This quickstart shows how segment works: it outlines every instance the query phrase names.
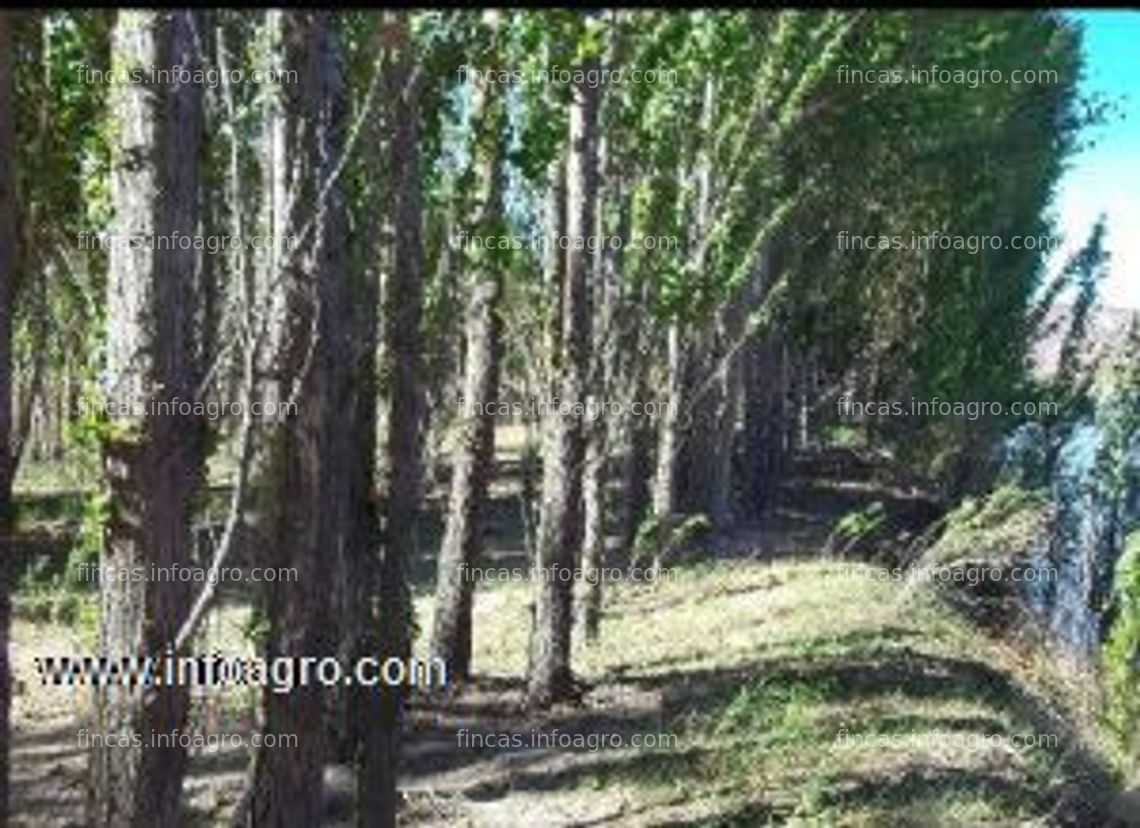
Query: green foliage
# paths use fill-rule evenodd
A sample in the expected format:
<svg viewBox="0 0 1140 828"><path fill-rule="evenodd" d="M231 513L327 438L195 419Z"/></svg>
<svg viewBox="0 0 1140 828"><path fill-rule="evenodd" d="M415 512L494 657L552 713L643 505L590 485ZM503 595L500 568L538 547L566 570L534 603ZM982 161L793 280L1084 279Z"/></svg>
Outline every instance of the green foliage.
<svg viewBox="0 0 1140 828"><path fill-rule="evenodd" d="M946 12L866 14L838 62L852 69L938 66L951 70L985 66L1009 73L1019 65L1031 64L1057 71L1057 82L1049 85L879 84L843 83L834 73L824 87L827 108L789 153L794 177L816 171L826 176L828 199L808 206L804 224L813 229L795 238L802 261L793 280L792 331L798 341L840 372L854 360L873 367L874 387L859 388L861 398L1008 402L1033 398L1026 371L1033 332L1026 313L1040 286L1044 258L1039 251L954 251L838 250L837 232L908 238L937 231L952 235L1036 236L1051 233L1044 210L1065 156L1074 147L1078 130L1100 116L1096 109L1080 115L1075 95L1080 59L1077 30L1059 15L999 14L969 17ZM978 463L979 456L1009 424L1004 417L985 417L973 422L898 418L879 424L875 439L892 445L903 460L920 469L941 462L940 474L950 480Z"/></svg>
<svg viewBox="0 0 1140 828"><path fill-rule="evenodd" d="M16 590L15 603L17 614L31 621L41 620L89 630L95 629L98 622L98 580L82 581L79 575L85 565L99 565L103 546L104 528L109 515L110 500L103 490L86 491L79 497L78 534L64 561L62 570L58 569L58 558L46 555L37 556L21 574ZM68 506L67 511L72 511L75 506Z"/></svg>
<svg viewBox="0 0 1140 828"><path fill-rule="evenodd" d="M1108 253L1105 247L1106 228L1103 215L1092 230L1084 246L1071 257L1062 274L1065 279L1073 284L1076 292L1068 329L1062 343L1057 373L1049 384L1050 396L1060 403L1054 422L1071 423L1081 416L1091 413L1090 393L1095 375L1095 366L1087 363L1090 316L1097 298L1099 284L1107 274Z"/></svg>
<svg viewBox="0 0 1140 828"><path fill-rule="evenodd" d="M832 531L833 538L849 542L854 542L870 535L882 527L887 517L882 501L876 501L862 509L851 511L839 519Z"/></svg>
<svg viewBox="0 0 1140 828"><path fill-rule="evenodd" d="M844 424L836 424L825 428L821 437L822 445L838 448L852 448L866 445L866 436L864 432L856 427Z"/></svg>
<svg viewBox="0 0 1140 828"><path fill-rule="evenodd" d="M458 278L475 267L492 267L504 274L507 347L504 378L534 373L533 347L550 323L553 311L538 251L456 251L448 235L459 229L524 236L558 231L545 225L543 209L551 163L565 157L570 84L538 82L496 84L496 109L472 124L470 92L459 70L512 67L523 77L598 55L607 69L668 71L668 81L603 85L600 116L605 145L601 215L603 231L614 232L620 216L629 216L626 240L652 235L675 237L676 248L648 250L626 245L619 271L620 293L639 307L652 362L663 353L664 331L673 320L694 340L712 333L725 306L739 302L745 337L769 336L817 357L824 373L835 375L862 364L876 380L863 397L1008 402L1041 396L1025 372L1044 260L1040 250L895 252L837 250L836 233L1040 236L1053 230L1043 217L1056 179L1082 128L1103 118L1103 108L1076 99L1080 31L1062 15L1009 13L970 17L946 12L787 10L686 11L618 10L595 13L503 11L493 27L482 12L422 12L415 17L425 76L424 159L431 280L426 290L431 382L441 389L455 356L455 317L464 309ZM962 476L1010 422L1002 416L886 424L873 435L924 471L951 482ZM954 71L983 66L1006 74L1028 65L1057 76L1048 84L861 84L841 81L841 68L935 66ZM504 140L507 220L502 228L474 228L469 220L479 203L471 162L481 146ZM346 25L355 66L370 62L370 46ZM1073 270L1055 285L1060 293L1084 283ZM711 198L703 217L700 180L707 173ZM761 261L779 267L759 287Z"/></svg>
<svg viewBox="0 0 1140 828"><path fill-rule="evenodd" d="M84 499L79 533L77 543L70 552L68 560L68 570L73 573L83 564L98 563L103 550L105 528L110 515L111 502L109 494L101 489L87 494Z"/></svg>
<svg viewBox="0 0 1140 828"><path fill-rule="evenodd" d="M31 622L47 622L66 626L75 631L88 635L98 628L100 612L97 597L89 592L81 592L55 584L24 587L14 598L14 611L17 616Z"/></svg>
<svg viewBox="0 0 1140 828"><path fill-rule="evenodd" d="M1128 540L1125 553L1118 563L1115 580L1116 619L1102 648L1102 661L1106 694L1104 719L1119 752L1119 764L1127 777L1140 766L1140 532L1134 532Z"/></svg>
<svg viewBox="0 0 1140 828"><path fill-rule="evenodd" d="M1097 420L1104 430L1105 438L1098 462L1102 477L1106 482L1110 496L1119 501L1127 496L1130 485L1140 485L1140 481L1129 479L1135 471L1129 460L1140 439L1140 316L1134 316L1127 338L1110 371L1108 386L1097 407Z"/></svg>
<svg viewBox="0 0 1140 828"><path fill-rule="evenodd" d="M246 639L250 641L256 651L265 652L270 644L274 626L265 608L261 602L255 602L251 608L251 610L242 627L242 632Z"/></svg>
<svg viewBox="0 0 1140 828"><path fill-rule="evenodd" d="M631 562L640 565L651 560L662 561L677 551L690 545L712 528L711 520L704 513L684 516L675 515L665 518L651 516L645 519L639 526L631 553Z"/></svg>

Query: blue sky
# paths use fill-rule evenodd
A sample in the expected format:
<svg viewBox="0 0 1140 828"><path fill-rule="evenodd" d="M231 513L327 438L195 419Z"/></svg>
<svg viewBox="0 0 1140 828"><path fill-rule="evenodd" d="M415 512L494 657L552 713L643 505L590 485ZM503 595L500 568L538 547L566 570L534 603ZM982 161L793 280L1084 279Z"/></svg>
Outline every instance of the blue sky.
<svg viewBox="0 0 1140 828"><path fill-rule="evenodd" d="M1116 101L1120 109L1106 125L1088 131L1086 138L1095 140L1095 146L1073 156L1059 187L1054 207L1065 242L1064 252L1053 261L1054 267L1065 254L1083 242L1099 212L1108 216L1108 246L1112 256L1110 275L1102 287L1102 299L1108 306L1140 308L1140 11L1082 11L1070 13L1085 25L1084 50L1087 57L1081 91L1102 93Z"/></svg>

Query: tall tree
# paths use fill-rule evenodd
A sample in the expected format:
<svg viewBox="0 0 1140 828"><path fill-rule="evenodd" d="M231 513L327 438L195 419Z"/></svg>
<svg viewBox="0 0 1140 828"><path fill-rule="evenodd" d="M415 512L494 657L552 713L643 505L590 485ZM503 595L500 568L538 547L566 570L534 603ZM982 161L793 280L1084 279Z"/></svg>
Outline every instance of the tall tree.
<svg viewBox="0 0 1140 828"><path fill-rule="evenodd" d="M588 248L588 238L594 233L598 183L598 108L600 93L598 84L584 80L574 84L570 112L567 187L566 261L561 288L562 331L555 363L560 411L548 417L536 565L549 574L537 580L528 683L528 702L541 708L575 696L579 691L571 669L571 640L573 621L573 581L559 577L559 571L571 571L577 562L583 537L582 473L585 456L585 439L581 411L585 398L589 364L590 326L589 288L594 256ZM582 78L598 77L599 60L596 52L581 61Z"/></svg>
<svg viewBox="0 0 1140 828"><path fill-rule="evenodd" d="M420 382L422 337L421 326L425 269L425 257L422 231L423 207L419 125L419 93L421 81L408 12L390 13L385 35L391 55L384 78L385 99L389 102L394 238L393 267L387 279L383 305L383 337L386 362L384 392L389 402L381 484L382 554L379 577L380 658L409 660L411 649L411 605L408 580L409 565L416 546L416 523L420 508L422 481L421 456L424 409L423 390ZM384 685L377 694L375 726L370 726L362 766L368 784L359 808L362 825L394 826L397 806L397 773L404 688Z"/></svg>
<svg viewBox="0 0 1140 828"><path fill-rule="evenodd" d="M502 356L502 329L503 263L492 248L481 245L468 245L464 254L469 258L470 289L465 332L464 375L459 420L454 437L451 486L445 532L440 552L431 653L446 663L451 681L461 681L469 677L472 642L471 616L474 584L467 569L475 563L482 547L488 482L494 471L494 410L484 410L496 402ZM488 83L484 74L473 86L473 103L475 172L477 195L476 212L471 221L471 235L481 239L494 239L504 234L502 142L504 104L493 83ZM497 19L493 16L487 21L494 55ZM488 68L490 73L498 71L498 62L492 61Z"/></svg>
<svg viewBox="0 0 1140 828"><path fill-rule="evenodd" d="M9 781L9 748L11 675L9 658L10 602L9 590L12 548L10 542L12 527L11 504L11 482L16 459L11 450L11 396L13 296L17 262L17 214L14 128L15 120L14 104L15 86L12 61L13 45L10 11L0 11L0 826L8 825Z"/></svg>
<svg viewBox="0 0 1140 828"><path fill-rule="evenodd" d="M262 524L260 542L279 555L279 563L296 569L296 580L272 585L267 598L269 629L266 645L268 657L331 656L337 649L331 594L344 538L349 469L347 440L349 420L347 380L349 323L345 204L337 174L344 150L345 91L337 25L333 13L326 11L287 11L282 18L286 66L297 67L298 83L285 86L283 136L292 187L286 198L285 226L301 240L296 254L281 256L278 288L286 298L283 337L277 368L287 399L299 403L271 435L261 494L273 513ZM317 825L323 818L323 775L328 754L324 689L310 684L284 693L267 686L262 694L264 732L296 735L297 745L258 748L242 816L250 825Z"/></svg>
<svg viewBox="0 0 1140 828"><path fill-rule="evenodd" d="M585 428L586 445L583 472L583 536L581 562L582 575L580 593L576 599L578 623L585 641L595 641L599 634L603 587L602 578L606 549L606 487L611 472L608 456L617 429L611 429L605 407L610 403L617 366L618 339L615 320L622 266L622 248L611 239L625 240L627 211L622 190L622 180L609 147L602 110L605 100L599 102L599 143L597 157L599 184L596 190L597 206L595 213L596 254L590 287L591 321L591 357L588 380L592 413ZM615 42L611 34L605 57L606 70L615 62ZM611 200L616 208L616 227L608 227L608 207Z"/></svg>
<svg viewBox="0 0 1140 828"><path fill-rule="evenodd" d="M104 563L118 571L185 565L190 561L191 498L201 479L204 463L197 425L182 415L148 405L195 398L197 377L194 322L200 261L197 251L169 244L168 239L199 234L199 154L204 126L200 85L180 83L139 84L118 79L112 90L112 113L117 125L112 173L113 237L107 286L108 336L104 393L111 412L102 445L110 498L110 517L105 530ZM123 746L110 742L93 750L94 802L90 821L101 826L177 824L186 753L182 746ZM109 580L103 584L100 651L109 658L161 656L174 641L189 605L188 583L151 579L139 581ZM198 12L121 11L113 33L114 61L128 69L195 65L201 22ZM99 729L113 738L177 730L185 724L188 706L187 687L104 688L97 698Z"/></svg>
<svg viewBox="0 0 1140 828"><path fill-rule="evenodd" d="M355 199L364 208L358 225L354 282L354 308L352 318L352 374L350 390L352 456L348 459L350 466L345 569L342 574L346 617L342 618L348 652L355 658L372 657L381 650L380 633L375 607L379 581L380 543L380 506L376 490L377 467L379 309L383 274L389 270L392 254L390 192L391 173L385 120L386 109L378 99L378 75L389 58L383 16L371 13L362 47L366 59L369 92L364 95L365 113L361 128L367 150L354 156L360 185ZM364 803L374 783L365 749L376 736L369 732L378 725L376 688L358 686L349 692L345 728L357 774L357 802Z"/></svg>

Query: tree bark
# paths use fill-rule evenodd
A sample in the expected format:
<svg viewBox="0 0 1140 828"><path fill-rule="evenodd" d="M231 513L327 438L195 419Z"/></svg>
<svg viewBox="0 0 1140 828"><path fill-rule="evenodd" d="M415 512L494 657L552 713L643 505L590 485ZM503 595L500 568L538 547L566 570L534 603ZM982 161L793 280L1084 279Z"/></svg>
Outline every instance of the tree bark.
<svg viewBox="0 0 1140 828"><path fill-rule="evenodd" d="M118 570L187 564L191 557L191 499L204 469L197 422L173 412L137 410L150 402L194 399L194 309L200 260L195 251L117 244L112 248L108 281L108 355L104 395L115 405L110 436L104 440L104 466L110 490L111 516L105 528L104 563ZM115 239L199 233L199 152L203 131L201 87L191 84L154 87L127 83L112 87L112 106L118 123L112 181ZM143 826L177 824L186 756L182 746L123 747L111 744L92 751L93 825ZM161 656L174 640L188 608L189 584L179 582L113 580L103 583L101 650L106 657ZM201 32L198 12L163 13L122 11L114 31L115 58L127 65L191 67L196 63L195 35ZM185 725L188 706L188 688L127 689L104 687L97 697L99 731L111 737L138 735L146 742L156 732L169 732Z"/></svg>
<svg viewBox="0 0 1140 828"><path fill-rule="evenodd" d="M286 311L279 374L298 410L285 418L271 438L262 492L272 511L258 539L280 555L275 563L296 568L296 581L280 582L269 590L267 608L271 625L267 643L268 657L329 656L338 651L331 609L332 575L340 562L334 558L344 543L349 464L347 438L350 426L347 383L349 313L344 199L339 184L330 181L343 152L345 104L342 66L333 14L328 11L290 11L283 16L286 63L298 70L298 84L285 86L284 129L295 190L288 195L287 231L299 234L311 227L299 252L283 259ZM324 809L323 778L329 744L324 719L326 695L322 686L297 686L285 694L267 685L262 694L263 732L296 736L296 746L260 747L255 754L251 790L241 816L251 825L310 826L321 824Z"/></svg>
<svg viewBox="0 0 1140 828"><path fill-rule="evenodd" d="M617 432L603 407L611 402L617 365L617 334L615 322L623 258L621 246L599 245L595 263L596 279L592 280L593 298L592 362L590 372L591 399L598 414L586 426L586 453L583 474L584 531L578 619L584 640L594 643L599 635L603 589L602 577L606 550L606 488L610 474L609 452ZM614 197L619 206L619 216L615 236L624 240L628 232L624 195L619 177L609 165L610 159L602 137L598 154L599 169L606 169L608 179L615 182ZM599 186L596 232L599 240L605 237L604 208L606 194Z"/></svg>
<svg viewBox="0 0 1140 828"><path fill-rule="evenodd" d="M582 471L585 453L584 434L580 415L553 413L548 416L549 433L543 471L543 492L537 553L539 566L546 576L538 578L527 699L536 708L575 697L579 691L571 669L571 639L573 619L573 582L559 577L561 570L574 568L582 540ZM558 356L559 405L574 407L585 402L590 340L589 285L592 256L579 241L595 231L597 179L597 140L598 88L576 85L570 111L567 217L568 246L562 294L561 352ZM599 65L596 57L582 62L586 77Z"/></svg>
<svg viewBox="0 0 1140 828"><path fill-rule="evenodd" d="M644 416L626 418L622 424L626 431L624 443L625 453L622 463L620 545L627 552L633 551L640 527L652 508L652 479L655 472L653 457L655 434L652 421ZM628 391L626 406L634 401L649 402L647 377L649 345L644 328L636 317L640 303L647 301L647 288L643 285L639 292L623 297L619 311L621 321L620 328L619 368L623 385ZM626 219L623 225L625 234L629 232L628 209L626 209Z"/></svg>
<svg viewBox="0 0 1140 828"><path fill-rule="evenodd" d="M361 217L354 271L354 307L352 319L350 399L352 455L349 459L348 501L344 567L338 572L338 606L341 610L342 651L351 658L373 657L380 649L373 603L376 597L380 556L380 506L376 489L377 469L379 308L381 281L391 255L390 172L387 162L382 104L376 99L363 124L364 153L361 161L365 191L358 196L368 206ZM368 783L358 764L362 759L362 750L367 738L367 710L376 692L373 688L358 686L347 691L336 711L343 716L338 734L344 738L338 758L351 762L357 771L360 790ZM376 16L370 35L379 61L385 58L382 21Z"/></svg>
<svg viewBox="0 0 1140 828"><path fill-rule="evenodd" d="M733 298L717 310L712 325L699 349L704 373L694 371L697 389L691 402L694 412L694 423L686 445L684 466L688 471L683 511L705 514L718 529L727 529L734 520L732 477L740 378L740 356L731 352L743 322L739 308L739 298Z"/></svg>
<svg viewBox="0 0 1140 828"><path fill-rule="evenodd" d="M683 355L678 366L673 349L672 330L670 334L669 380L670 390L685 410L684 421L679 424L667 418L666 423L680 430L672 439L663 436L663 444L676 443L675 477L679 474L682 482L673 481L678 493L674 507L685 513L703 513L715 521L727 522L727 492L718 490L721 455L725 448L718 439L728 404L723 375L718 371L726 344L723 335L723 310L718 309L709 328L691 330L692 341L683 344ZM705 80L700 123L701 140L695 164L696 197L693 209L692 235L689 242L690 267L693 273L704 273L708 257L713 183L712 150L716 101L716 81L710 77ZM665 530L671 529L672 515L665 512Z"/></svg>
<svg viewBox="0 0 1140 828"><path fill-rule="evenodd" d="M494 470L494 413L482 409L496 401L502 354L502 321L499 307L503 290L500 263L484 253L472 267L470 302L466 325L465 371L458 426L456 430L447 521L439 558L431 653L445 662L452 682L469 678L472 646L472 604L474 583L467 570L477 562L482 547L488 483ZM480 84L475 93L474 122L484 124L487 134L479 143L483 148L475 160L480 210L473 223L473 235L490 236L501 232L503 207L502 200L499 102L495 100L495 84Z"/></svg>
<svg viewBox="0 0 1140 828"><path fill-rule="evenodd" d="M12 58L14 44L11 28L11 11L0 11L0 826L8 825L9 781L9 744L11 689L9 650L10 625L11 539L12 522L11 483L17 458L12 453L11 395L13 294L18 258L17 246L16 147L14 136L15 112L15 88Z"/></svg>
<svg viewBox="0 0 1140 828"><path fill-rule="evenodd" d="M681 321L673 318L667 328L665 383L665 407L659 421L656 463L653 492L653 513L658 526L653 565L656 567L672 532L674 522L679 511L683 484L681 473L682 444L683 436L682 407L686 401L685 395L688 349L685 344Z"/></svg>
<svg viewBox="0 0 1140 828"><path fill-rule="evenodd" d="M382 557L379 575L380 660L391 658L409 659L411 645L411 605L408 581L409 565L415 550L415 532L422 487L421 455L424 412L423 390L421 386L421 324L426 263L422 232L422 203L419 143L419 85L408 12L392 13L385 33L392 55L384 80L390 112L395 232L394 263L384 299L384 336L390 404L384 446L384 477L382 483ZM382 687L370 709L369 738L364 748L360 817L362 826L394 826L398 802L397 778L400 737L404 705L404 687Z"/></svg>
<svg viewBox="0 0 1140 828"><path fill-rule="evenodd" d="M752 334L740 353L741 369L740 387L742 412L740 482L741 501L744 512L751 517L758 517L772 496L786 463L784 448L784 390L781 366L782 348L778 330L766 330L758 334ZM762 253L745 306L750 306L753 300L763 303L777 281L786 256L786 233L780 233Z"/></svg>

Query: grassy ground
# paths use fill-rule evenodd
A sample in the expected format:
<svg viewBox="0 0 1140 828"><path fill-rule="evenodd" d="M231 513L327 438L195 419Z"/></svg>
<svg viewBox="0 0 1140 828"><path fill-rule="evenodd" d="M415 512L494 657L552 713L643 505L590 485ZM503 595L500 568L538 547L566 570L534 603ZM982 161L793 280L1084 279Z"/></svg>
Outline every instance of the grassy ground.
<svg viewBox="0 0 1140 828"><path fill-rule="evenodd" d="M1061 804L1093 798L1103 783L1097 764L1057 700L1068 693L1047 670L978 635L896 583L861 576L843 564L800 561L728 560L678 568L672 579L651 585L617 584L609 592L600 645L578 647L577 662L592 688L583 705L531 716L521 703L529 592L521 582L480 590L476 607L476 683L446 697L418 700L414 713L405 781L409 825L834 825L899 826L1041 824ZM63 628L22 623L15 626L16 702L15 802L20 824L80 824L82 753L75 740L77 707L86 700L71 690L39 688L30 659L38 653L87 651L91 644ZM224 815L239 791L245 756L201 753L195 757L191 799L206 823ZM198 711L199 726L208 730L247 731L251 698L234 694L218 709ZM229 649L240 640L240 612L216 621L211 637ZM535 747L531 734L556 732L568 742ZM631 748L635 736L649 736L661 746ZM1045 744L1019 747L1028 735ZM497 746L512 733L520 743Z"/></svg>
<svg viewBox="0 0 1140 828"><path fill-rule="evenodd" d="M419 826L758 826L1101 825L1094 807L1110 793L1087 693L1094 683L1061 669L1049 655L987 638L921 592L881 577L869 566L819 558L833 509L811 511L822 499L794 494L762 526L710 542L656 583L607 583L601 640L592 646L576 639L575 665L591 688L581 704L536 715L522 705L531 585L522 581L480 586L475 600L475 681L469 686L415 698L404 765L405 824ZM91 652L95 640L88 612L71 625L23 620L14 624L14 825L83 825L84 753L77 739L88 700L80 690L40 687L34 656ZM222 824L240 793L249 754L230 748L193 750L187 792L191 825ZM191 730L249 734L256 702L252 692L232 689L197 698ZM517 499L501 486L491 514L489 559L497 566L523 566ZM239 595L212 618L200 651L251 652L243 627L248 614ZM346 767L329 767L330 824L349 824L351 780ZM427 556L414 567L420 628L431 620L431 559Z"/></svg>
<svg viewBox="0 0 1140 828"><path fill-rule="evenodd" d="M802 825L901 826L1037 824L1103 792L1104 777L1080 730L1065 723L1075 712L1058 707L1065 690L1044 666L1027 662L997 642L985 641L918 595L835 562L737 560L684 568L672 582L617 588L609 598L601 647L579 647L578 662L594 689L582 707L531 717L520 706L526 623L525 588L519 583L482 593L476 611L477 684L457 697L419 710L408 787L427 824L494 825ZM522 747L488 748L469 734L456 735L463 726L481 734L518 733ZM534 749L530 734L554 731L582 736L561 748ZM635 734L659 734L669 740L667 748L630 748ZM610 747L594 750L605 735Z"/></svg>

